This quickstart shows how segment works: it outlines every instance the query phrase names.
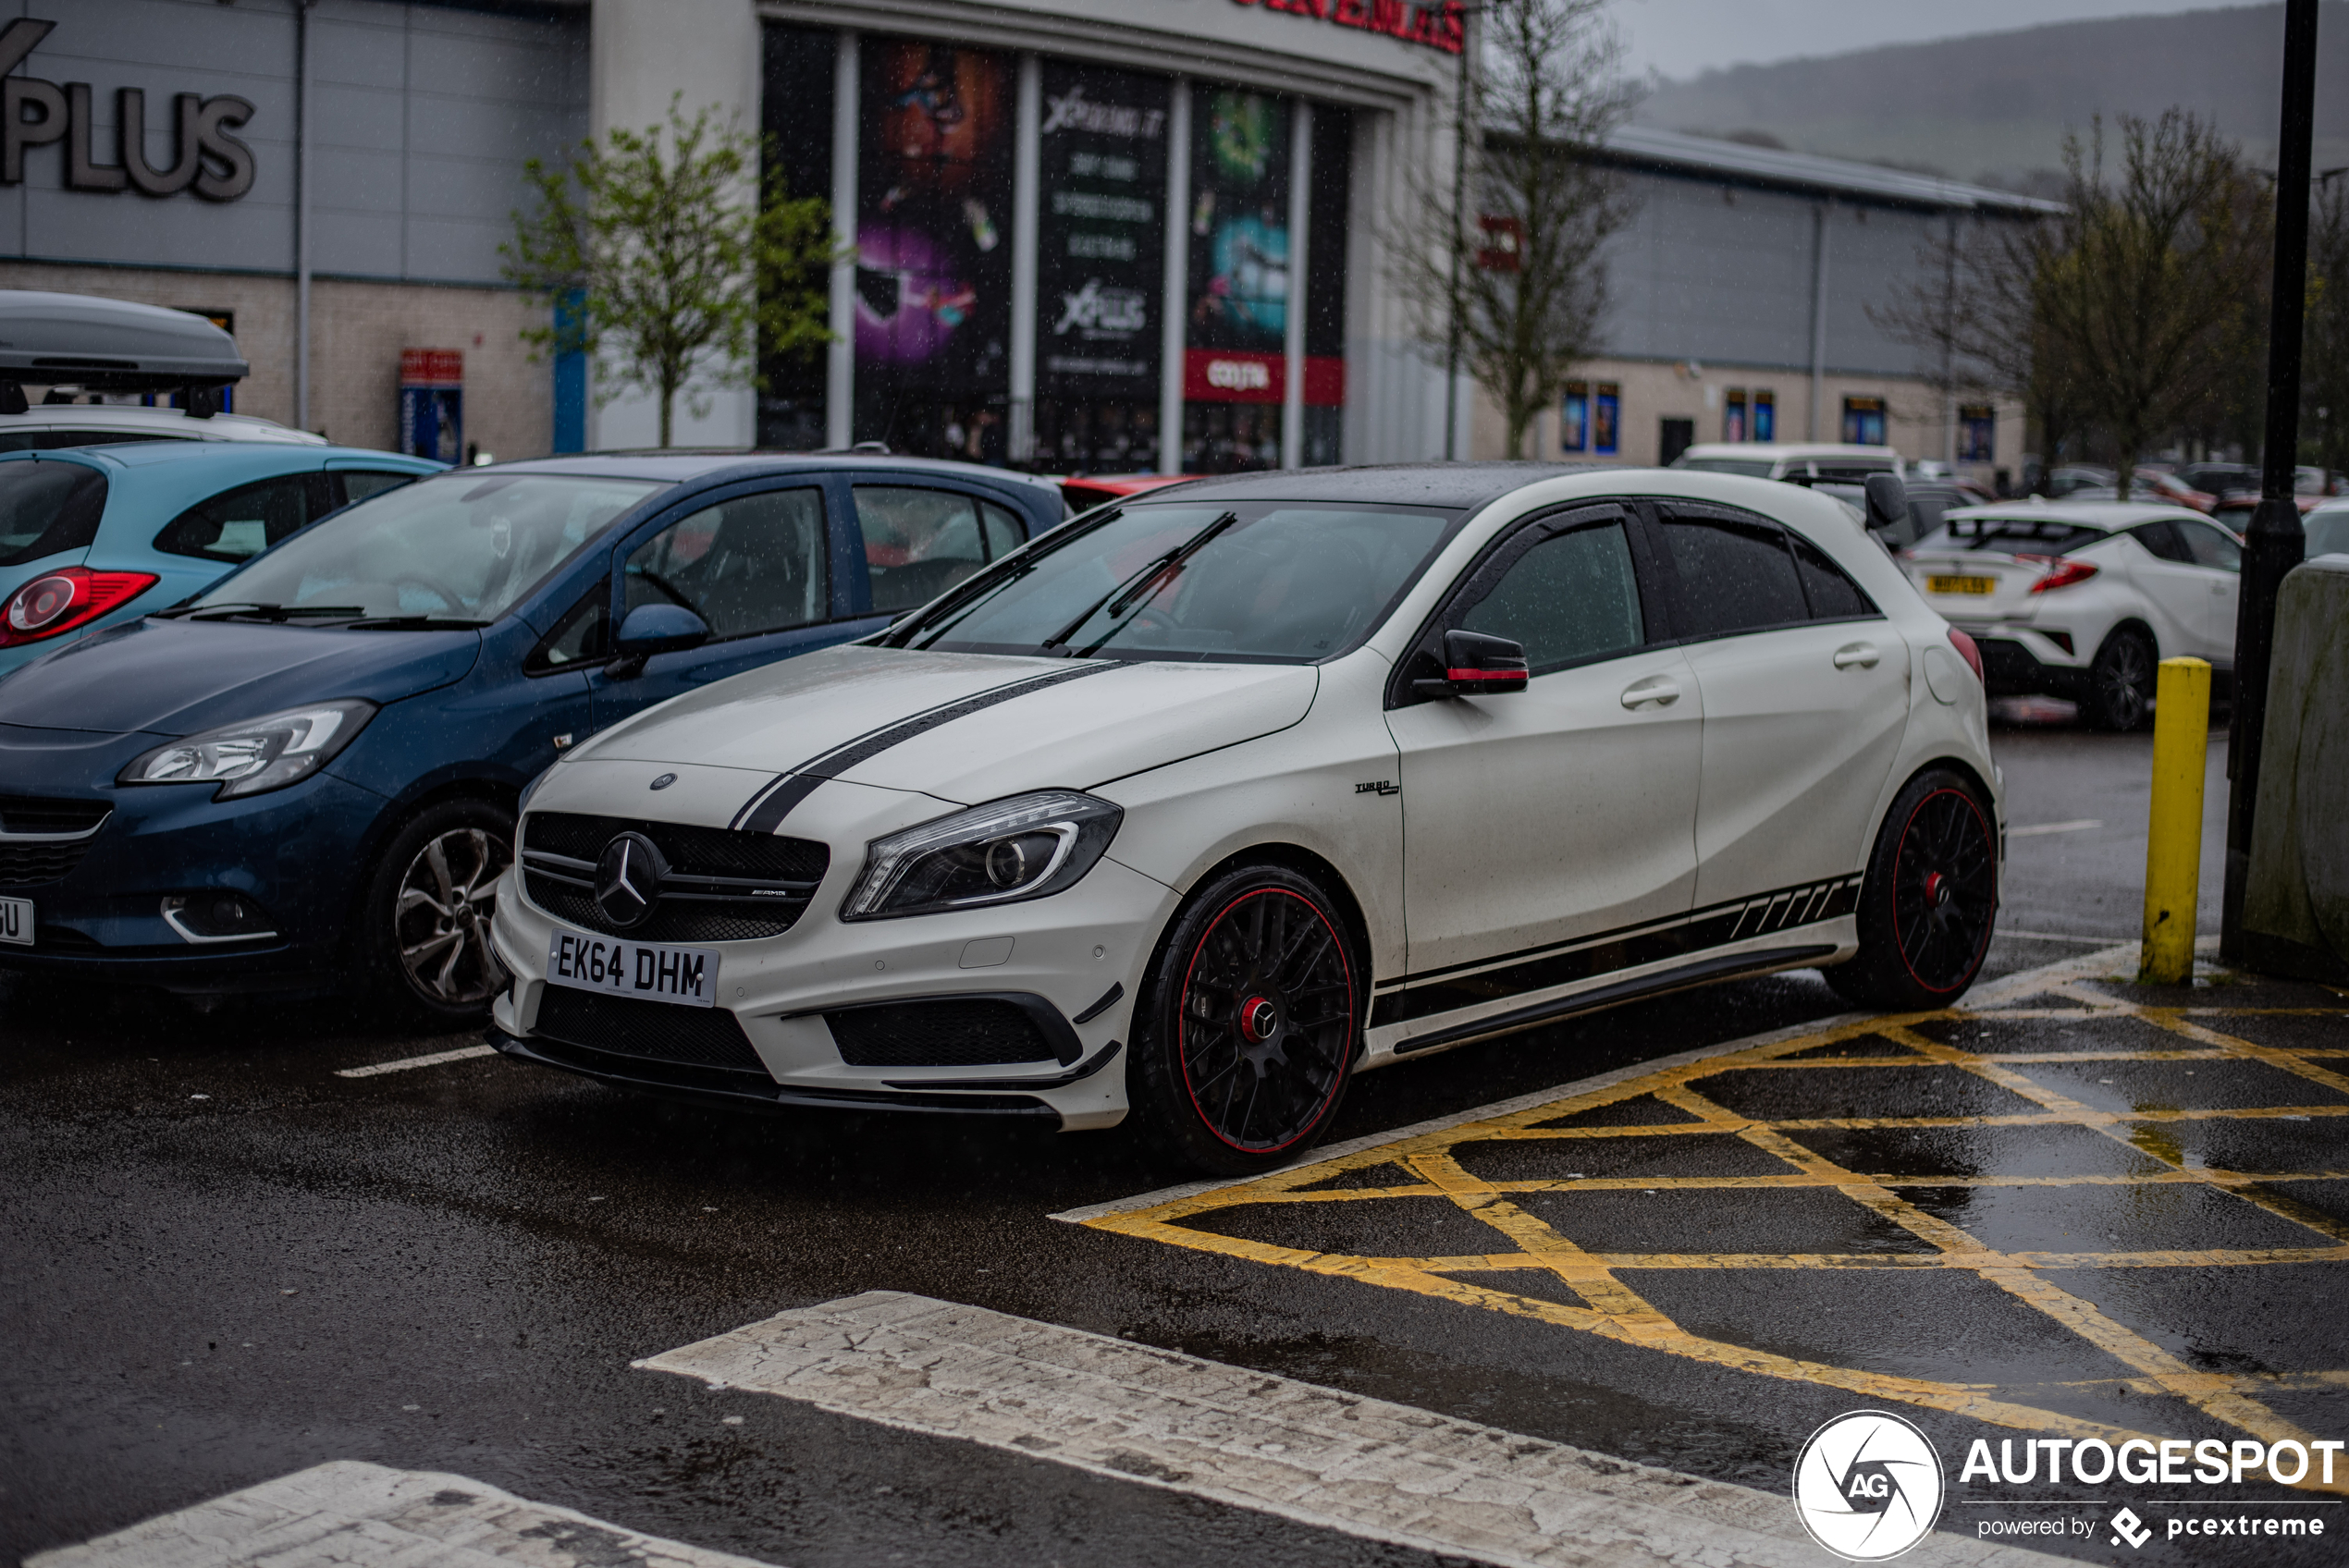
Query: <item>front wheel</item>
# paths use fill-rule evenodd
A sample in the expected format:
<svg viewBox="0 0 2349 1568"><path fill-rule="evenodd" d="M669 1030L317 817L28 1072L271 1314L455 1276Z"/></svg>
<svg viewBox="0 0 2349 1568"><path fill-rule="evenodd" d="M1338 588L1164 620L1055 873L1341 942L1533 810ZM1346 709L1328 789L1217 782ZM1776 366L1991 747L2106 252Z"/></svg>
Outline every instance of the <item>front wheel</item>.
<svg viewBox="0 0 2349 1568"><path fill-rule="evenodd" d="M1893 1011L1919 1011L1949 1005L1964 993L1978 974L1991 938L1998 904L1998 856L1991 808L1967 778L1949 769L1934 767L1909 781L1888 810L1866 870L1857 913L1859 952L1851 962L1826 971L1830 984L1844 997L1862 1005Z"/></svg>
<svg viewBox="0 0 2349 1568"><path fill-rule="evenodd" d="M1315 880L1284 866L1241 866L1210 880L1184 902L1160 948L1137 1013L1133 1083L1142 1128L1162 1154L1211 1176L1247 1175L1276 1168L1310 1146L1332 1125L1349 1077L1360 1035L1363 1003L1357 960L1333 899Z"/></svg>
<svg viewBox="0 0 2349 1568"><path fill-rule="evenodd" d="M510 979L489 939L497 881L512 860L513 817L491 802L461 799L428 807L401 827L376 868L365 896L362 928L375 984L429 1023L456 1028L481 1021Z"/></svg>

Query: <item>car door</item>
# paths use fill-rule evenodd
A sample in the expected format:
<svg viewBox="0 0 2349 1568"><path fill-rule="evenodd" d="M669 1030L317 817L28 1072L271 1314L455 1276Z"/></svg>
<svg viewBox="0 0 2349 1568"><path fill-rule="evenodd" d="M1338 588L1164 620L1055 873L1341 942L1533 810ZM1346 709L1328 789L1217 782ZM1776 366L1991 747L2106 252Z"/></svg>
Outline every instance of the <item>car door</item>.
<svg viewBox="0 0 2349 1568"><path fill-rule="evenodd" d="M2220 668L2231 668L2234 655L2238 587L2242 564L2242 548L2232 536L2212 523L2181 519L2174 523L2196 568L2203 573L2207 592L2202 602L2206 612L2201 655Z"/></svg>
<svg viewBox="0 0 2349 1568"><path fill-rule="evenodd" d="M1905 731L1909 710L1907 644L1874 604L1818 546L1770 519L1728 507L1666 501L1660 510L1661 558L1674 581L1674 614L1703 704L1703 730L1696 818L1696 906L1700 910L1851 875L1863 868L1871 817Z"/></svg>
<svg viewBox="0 0 2349 1568"><path fill-rule="evenodd" d="M851 570L861 568L864 587L858 602L875 614L893 617L929 602L987 564L1026 543L1024 521L1001 503L959 488L911 480L854 483L850 490L861 545L860 558Z"/></svg>
<svg viewBox="0 0 2349 1568"><path fill-rule="evenodd" d="M632 534L614 550L613 576L605 591L610 627L623 625L628 612L644 605L669 604L690 609L710 628L710 639L697 648L654 655L639 668L616 660L590 673L596 729L679 692L782 658L849 639L867 628L843 614L832 585L833 521L827 486L818 477L806 476L695 497ZM582 610L581 638L604 635L584 625L593 613Z"/></svg>
<svg viewBox="0 0 2349 1568"><path fill-rule="evenodd" d="M1405 903L1408 971L1416 979L1685 914L1694 888L1694 827L1703 707L1696 680L1665 623L1653 581L1642 582L1641 521L1630 508L1610 504L1580 507L1525 523L1474 570L1398 672L1386 717L1396 744L1404 813ZM1469 697L1420 697L1408 686L1413 675L1441 670L1442 633L1454 628L1509 638L1526 646L1531 676L1523 692ZM1551 965L1537 974L1488 973L1454 983L1455 1006L1584 976ZM1625 961L1598 950L1587 955L1593 973Z"/></svg>
<svg viewBox="0 0 2349 1568"><path fill-rule="evenodd" d="M2180 523L2172 519L2158 519L2128 529L2128 535L2142 548L2129 562L2130 578L2146 603L2160 656L2206 655L2211 640L2210 572L2196 564Z"/></svg>

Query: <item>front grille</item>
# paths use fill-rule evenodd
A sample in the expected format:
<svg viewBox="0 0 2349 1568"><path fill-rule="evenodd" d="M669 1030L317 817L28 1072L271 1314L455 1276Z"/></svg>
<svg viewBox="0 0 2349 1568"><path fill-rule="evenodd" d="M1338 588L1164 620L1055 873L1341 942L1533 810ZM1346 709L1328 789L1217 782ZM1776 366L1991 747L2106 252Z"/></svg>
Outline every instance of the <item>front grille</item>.
<svg viewBox="0 0 2349 1568"><path fill-rule="evenodd" d="M855 1066L905 1067L929 1066L975 1066L1037 1062L1056 1060L1056 1054L1026 1011L1011 1002L989 998L968 998L867 1006L828 1012L825 1017L844 1063Z"/></svg>
<svg viewBox="0 0 2349 1568"><path fill-rule="evenodd" d="M562 1043L608 1054L753 1074L772 1082L732 1012L723 1009L699 1009L625 998L606 997L550 985L543 990L534 1033Z"/></svg>
<svg viewBox="0 0 2349 1568"><path fill-rule="evenodd" d="M90 848L90 840L59 842L15 841L0 839L0 887L30 887L61 879L74 868Z"/></svg>
<svg viewBox="0 0 2349 1568"><path fill-rule="evenodd" d="M525 890L532 903L561 920L603 933L653 944L753 940L787 932L803 913L829 865L830 848L822 842L719 828L540 811L525 816L522 849ZM640 832L655 844L668 866L658 904L647 922L624 933L606 919L592 899L593 866L611 839L625 831Z"/></svg>
<svg viewBox="0 0 2349 1568"><path fill-rule="evenodd" d="M105 801L0 796L0 834L32 835L84 834L96 830L113 809Z"/></svg>

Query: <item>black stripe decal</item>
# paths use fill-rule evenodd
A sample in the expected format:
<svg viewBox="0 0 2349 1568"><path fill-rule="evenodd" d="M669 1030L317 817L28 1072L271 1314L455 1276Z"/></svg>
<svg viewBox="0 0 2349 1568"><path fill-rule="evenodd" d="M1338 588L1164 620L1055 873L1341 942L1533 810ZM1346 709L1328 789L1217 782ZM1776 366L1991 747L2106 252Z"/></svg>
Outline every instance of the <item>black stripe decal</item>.
<svg viewBox="0 0 2349 1568"><path fill-rule="evenodd" d="M1748 972L1795 966L1835 952L1833 945L1813 945L1719 957L1634 980L1626 981L1414 1037L1395 1047L1397 1057L1469 1040L1531 1028L1560 1019Z"/></svg>
<svg viewBox="0 0 2349 1568"><path fill-rule="evenodd" d="M1370 1026L1378 1027L1456 1011L1710 949L1844 914L1856 908L1861 879L1857 875L1700 911L1673 925L1633 927L1578 939L1582 944L1564 950L1534 949L1535 956L1511 955L1478 962L1494 966L1463 974L1464 964L1407 979L1404 988L1379 996L1373 1003Z"/></svg>
<svg viewBox="0 0 2349 1568"><path fill-rule="evenodd" d="M788 815L818 786L892 748L940 726L1013 699L1115 668L1112 661L1086 661L1076 668L1024 679L932 708L866 733L775 778L755 793L730 824L730 827L749 832L773 833Z"/></svg>

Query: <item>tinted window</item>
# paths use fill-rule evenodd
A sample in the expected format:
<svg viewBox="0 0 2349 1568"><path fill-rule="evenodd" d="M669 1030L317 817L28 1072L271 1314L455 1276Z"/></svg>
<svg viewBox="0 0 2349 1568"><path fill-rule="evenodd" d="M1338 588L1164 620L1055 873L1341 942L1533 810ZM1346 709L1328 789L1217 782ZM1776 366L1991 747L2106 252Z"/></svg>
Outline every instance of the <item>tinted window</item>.
<svg viewBox="0 0 2349 1568"><path fill-rule="evenodd" d="M1494 585L1458 622L1462 629L1514 640L1525 647L1531 670L1537 673L1636 647L1643 642L1643 626L1631 553L1621 523L1588 526L1545 539L1519 556Z"/></svg>
<svg viewBox="0 0 2349 1568"><path fill-rule="evenodd" d="M969 593L892 633L889 644L963 652L1069 655L1155 659L1309 662L1341 654L1371 631L1426 563L1449 529L1450 514L1394 507L1240 502L1228 506L1168 502L1098 512L1094 521L1056 531Z"/></svg>
<svg viewBox="0 0 2349 1568"><path fill-rule="evenodd" d="M2106 532L2057 519L1955 518L1946 521L1943 531L1918 542L1917 550L1966 550L2001 553L2060 555L2098 543L2110 536Z"/></svg>
<svg viewBox="0 0 2349 1568"><path fill-rule="evenodd" d="M1027 533L1020 520L1005 508L990 504L982 503L981 509L990 560L996 558L1020 547L1026 542Z"/></svg>
<svg viewBox="0 0 2349 1568"><path fill-rule="evenodd" d="M337 609L363 616L494 620L534 590L618 517L665 486L657 482L554 474L464 472L425 478L349 508L290 539L282 548L224 579L193 602L192 612L250 605L321 618Z"/></svg>
<svg viewBox="0 0 2349 1568"><path fill-rule="evenodd" d="M1684 453L1668 465L1676 469L1766 479L1771 477L1774 466L1773 460L1716 458L1693 458Z"/></svg>
<svg viewBox="0 0 2349 1568"><path fill-rule="evenodd" d="M608 652L609 580L606 577L580 597L525 659L525 673L534 675L549 673L604 657Z"/></svg>
<svg viewBox="0 0 2349 1568"><path fill-rule="evenodd" d="M978 504L973 497L950 492L912 487L859 485L853 489L867 561L873 611L896 611L924 605L978 570L988 559L988 542L982 533Z"/></svg>
<svg viewBox="0 0 2349 1568"><path fill-rule="evenodd" d="M2163 519L2138 525L2127 530L2145 548L2158 558L2182 564L2193 564L2194 558L2173 521Z"/></svg>
<svg viewBox="0 0 2349 1568"><path fill-rule="evenodd" d="M628 554L625 569L625 609L647 604L677 604L698 615L719 639L797 627L828 618L824 508L819 489L801 488L749 496L704 508L663 530Z"/></svg>
<svg viewBox="0 0 2349 1568"><path fill-rule="evenodd" d="M1789 535L1812 619L1824 620L1875 616L1881 613L1866 595L1820 548L1798 535Z"/></svg>
<svg viewBox="0 0 2349 1568"><path fill-rule="evenodd" d="M1684 635L1699 639L1802 622L1810 616L1793 559L1777 526L1667 518L1663 532L1679 581Z"/></svg>
<svg viewBox="0 0 2349 1568"><path fill-rule="evenodd" d="M411 482L419 476L410 472L347 470L336 472L335 476L342 485L344 502L354 502L365 499Z"/></svg>
<svg viewBox="0 0 2349 1568"><path fill-rule="evenodd" d="M84 548L93 543L107 493L107 479L96 470L75 463L32 459L0 463L0 567L25 563L64 551Z"/></svg>
<svg viewBox="0 0 2349 1568"><path fill-rule="evenodd" d="M295 533L331 506L316 496L320 475L291 474L239 487L192 507L169 524L154 539L154 548L166 553L231 563L241 562Z"/></svg>
<svg viewBox="0 0 2349 1568"><path fill-rule="evenodd" d="M2195 564L2232 572L2241 571L2242 550L2234 540L2217 528L2202 522L2175 520L2174 526L2183 538L2190 557Z"/></svg>
<svg viewBox="0 0 2349 1568"><path fill-rule="evenodd" d="M12 451L67 448L100 445L114 445L191 438L159 434L79 429L69 430L11 430L0 432L0 451Z"/></svg>

